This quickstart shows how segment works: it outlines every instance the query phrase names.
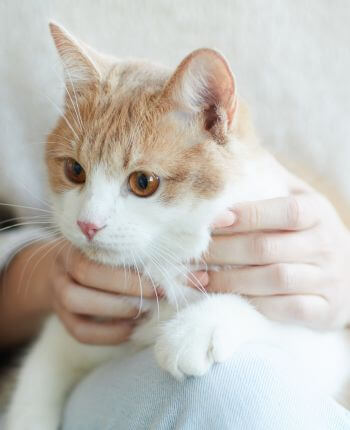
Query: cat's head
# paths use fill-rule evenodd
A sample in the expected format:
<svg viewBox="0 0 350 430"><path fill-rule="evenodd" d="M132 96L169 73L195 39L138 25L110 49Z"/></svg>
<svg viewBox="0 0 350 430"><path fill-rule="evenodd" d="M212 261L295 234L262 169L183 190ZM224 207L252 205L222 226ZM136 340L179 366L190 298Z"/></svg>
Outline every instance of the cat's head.
<svg viewBox="0 0 350 430"><path fill-rule="evenodd" d="M124 263L132 265L160 255L181 255L184 259L200 256L209 242L209 227L214 217L228 205L228 185L231 181L235 159L233 148L242 129L236 117L238 109L234 78L226 61L218 52L208 49L201 49L193 52L185 58L174 72L162 67L141 61L122 61L99 54L74 38L59 26L51 24L51 33L63 63L66 90L64 112L48 139L46 158L56 220L63 234L73 243L94 259L107 263Z"/></svg>

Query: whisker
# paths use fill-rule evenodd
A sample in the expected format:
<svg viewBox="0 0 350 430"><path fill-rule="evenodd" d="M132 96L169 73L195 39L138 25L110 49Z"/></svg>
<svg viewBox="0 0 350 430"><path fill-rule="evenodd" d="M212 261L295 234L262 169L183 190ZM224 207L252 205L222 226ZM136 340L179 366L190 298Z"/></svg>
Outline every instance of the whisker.
<svg viewBox="0 0 350 430"><path fill-rule="evenodd" d="M65 259L66 257L65 261L66 265L67 268L68 262L74 249L73 244L69 242L69 251L68 249Z"/></svg>
<svg viewBox="0 0 350 430"><path fill-rule="evenodd" d="M32 193L32 191L28 188L16 178L12 176L11 179L12 180L13 180L20 186L25 190L35 199L46 206L50 208L51 208L50 204L48 202L41 199Z"/></svg>
<svg viewBox="0 0 350 430"><path fill-rule="evenodd" d="M134 253L131 250L131 253L133 260L135 264L135 269L136 269L139 281L140 293L140 300L139 309L137 315L133 318L136 319L140 316L142 312L143 298L143 292L142 283L139 270L135 259Z"/></svg>
<svg viewBox="0 0 350 430"><path fill-rule="evenodd" d="M15 257L24 249L36 243L38 243L52 238L56 236L57 236L57 232L47 232L45 236L39 235L31 240L27 240L23 245L21 240L20 243L19 241L17 248L15 245L13 250L10 254L7 260L7 262L3 271L4 277L4 282L6 282L6 277L8 272L9 266ZM17 285L20 285L20 281L19 284Z"/></svg>
<svg viewBox="0 0 350 430"><path fill-rule="evenodd" d="M171 251L166 245L167 244L163 244L163 247L162 244L164 242L159 242L158 245L158 247L164 251L166 251L170 258L171 255L175 261L183 267L189 270L189 266L186 266L179 260L178 255ZM204 270L207 271L208 271L208 266L206 262L205 262L202 257L199 261L202 262L203 266L205 266ZM185 250L186 251L184 247L183 250Z"/></svg>
<svg viewBox="0 0 350 430"><path fill-rule="evenodd" d="M179 242L176 242L174 246L180 250L184 251L186 254L188 251L188 250L182 246ZM202 256L198 261L205 266L205 270L207 271L208 270L208 266ZM159 245L164 245L162 246L166 248L169 253L170 251L167 246L167 242L166 244L163 240L160 240ZM174 253L172 254L176 257L178 257L178 255Z"/></svg>
<svg viewBox="0 0 350 430"><path fill-rule="evenodd" d="M0 206L5 206L17 208L28 209L36 211L39 211L48 213L52 214L53 213L52 209L51 211L40 208L33 207L20 205L7 203L0 203Z"/></svg>
<svg viewBox="0 0 350 430"><path fill-rule="evenodd" d="M76 106L74 103L70 93L64 79L63 80L61 76L53 66L52 68L51 68L56 75L59 79L65 90L71 102L76 115L76 118L72 115L76 124L79 126L80 132L82 132L84 128L82 123L76 95L74 86L69 72L68 69L65 70L68 74L74 93L76 104Z"/></svg>
<svg viewBox="0 0 350 430"><path fill-rule="evenodd" d="M178 313L179 309L179 308L177 300L176 295L174 292L173 281L170 279L169 274L165 268L163 268L158 259L153 255L149 255L149 257L151 260L167 280L172 291L172 293L176 306L176 310Z"/></svg>
<svg viewBox="0 0 350 430"><path fill-rule="evenodd" d="M41 225L54 224L50 221L36 221L32 222L24 222L18 223L8 226L4 227L0 229L0 232L5 232L3 231L10 230L16 228L20 226L31 225Z"/></svg>
<svg viewBox="0 0 350 430"><path fill-rule="evenodd" d="M190 276L194 278L198 281L193 274L188 275L189 270L188 269L185 265L178 260L174 259L171 255L172 254L164 253L165 250L160 249L159 247L155 248L153 245L153 250L158 253L161 258L166 262L172 266L178 273L182 275L197 289L201 292L206 295L208 294L204 287L200 284L198 285ZM184 267L184 271L181 270L180 267Z"/></svg>
<svg viewBox="0 0 350 430"><path fill-rule="evenodd" d="M36 255L43 249L47 247L48 247L48 251L43 254L34 265L27 279L26 283L24 287L24 295L26 296L29 287L30 281L35 271L35 270L43 259L47 256L50 251L56 248L58 244L65 240L64 239L59 237L57 238L52 240L39 247L31 256L28 260L24 267L19 285L21 286L26 268L30 262L34 257Z"/></svg>
<svg viewBox="0 0 350 430"><path fill-rule="evenodd" d="M74 129L71 124L66 117L61 109L45 94L45 95L47 98L57 110L65 121L68 126L78 141L79 141L79 137L75 130Z"/></svg>
<svg viewBox="0 0 350 430"><path fill-rule="evenodd" d="M146 274L150 280L152 284L156 297L157 307L157 309L158 321L160 317L160 308L158 292L152 277L149 272L145 264L144 266L144 270L146 273ZM148 258L148 255L147 256Z"/></svg>
<svg viewBox="0 0 350 430"><path fill-rule="evenodd" d="M50 135L58 137L65 140L71 144L71 140L70 140L67 138L61 135L53 133L50 133Z"/></svg>
<svg viewBox="0 0 350 430"><path fill-rule="evenodd" d="M75 99L76 103L76 109L77 107L76 113L79 119L80 123L80 124L82 131L85 131L83 126L81 114L79 107L79 105L77 99L75 88L73 84L69 70L67 68L68 77L69 75L70 82L72 86ZM68 90L66 86L67 91L68 93ZM73 101L72 102L73 104ZM73 105L74 107L74 104Z"/></svg>
<svg viewBox="0 0 350 430"><path fill-rule="evenodd" d="M35 221L36 219L43 220L50 220L51 218L50 216L42 215L34 215L32 216L22 216L9 218L4 220L0 222L0 225L15 221L26 220L30 221L31 220Z"/></svg>

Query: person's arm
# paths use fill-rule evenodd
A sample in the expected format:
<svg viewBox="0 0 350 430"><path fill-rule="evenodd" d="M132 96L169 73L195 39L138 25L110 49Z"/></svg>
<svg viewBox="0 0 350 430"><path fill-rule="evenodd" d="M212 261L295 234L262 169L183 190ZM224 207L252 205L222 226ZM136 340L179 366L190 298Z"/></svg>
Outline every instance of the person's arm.
<svg viewBox="0 0 350 430"><path fill-rule="evenodd" d="M210 273L210 280L207 290L214 292L235 292L244 295L263 313L272 319L283 321L300 322L311 327L322 328L342 327L350 323L350 233L328 200L295 177L290 176L290 197L238 204L232 208L236 221L229 226L221 223L222 228L215 231L208 260L208 264L225 265L240 265L230 270Z"/></svg>
<svg viewBox="0 0 350 430"><path fill-rule="evenodd" d="M59 244L53 240L29 246L18 253L1 275L0 282L0 347L7 347L18 344L29 339L36 334L46 316L51 312L56 312L62 320L68 331L81 342L92 343L118 343L126 337L135 323L134 318L139 310L125 302L124 298L117 293L123 293L135 296L139 294L138 280L133 273L127 276L128 284L126 289L124 275L121 271L95 264L84 257L67 242L62 239ZM143 281L143 294L147 297L155 297L151 287ZM90 316L111 319L98 322Z"/></svg>
<svg viewBox="0 0 350 430"><path fill-rule="evenodd" d="M38 330L44 318L50 311L50 301L46 292L44 279L51 263L52 256L48 249L47 243L38 243L24 249L16 255L6 269L6 266L0 274L0 348L6 347L19 344L31 338Z"/></svg>
<svg viewBox="0 0 350 430"><path fill-rule="evenodd" d="M81 342L92 344L118 344L128 337L137 323L137 318L143 315L143 310L140 311L138 303L133 306L124 296L139 297L141 289L139 275L132 271L100 265L89 260L64 239L48 241L29 246L21 251L11 262L0 278L0 348L18 344L31 338L38 330L44 318L51 312L56 312L70 334ZM156 298L162 291L156 291L152 282L142 279L142 293L145 298ZM197 277L199 286L203 283L203 276L207 277L206 273L200 273Z"/></svg>
<svg viewBox="0 0 350 430"><path fill-rule="evenodd" d="M0 348L25 341L35 330L40 324L43 314L47 313L46 305L40 296L42 285L38 280L38 270L33 270L38 266L37 262L41 260L47 261L42 251L48 251L44 244L50 234L39 227L33 226L21 228L13 228L13 226L5 226L1 221L0 238ZM25 288L31 278L31 289ZM20 222L21 218L16 218Z"/></svg>

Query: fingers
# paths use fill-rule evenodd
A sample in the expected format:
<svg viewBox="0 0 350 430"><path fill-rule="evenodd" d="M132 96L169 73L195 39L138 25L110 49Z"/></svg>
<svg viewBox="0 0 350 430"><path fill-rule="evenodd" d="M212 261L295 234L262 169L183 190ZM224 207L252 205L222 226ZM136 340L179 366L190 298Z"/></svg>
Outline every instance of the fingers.
<svg viewBox="0 0 350 430"><path fill-rule="evenodd" d="M128 339L134 327L140 319L136 320L135 317L139 315L138 298L125 297L91 288L87 288L77 284L72 281L67 274L56 276L54 284L54 293L53 308L62 321L66 328L72 336L82 343L107 345L108 344L118 344Z"/></svg>
<svg viewBox="0 0 350 430"><path fill-rule="evenodd" d="M232 209L236 219L231 226L220 221L221 215L214 224L214 227L219 225L220 227L229 226L224 229L217 230L214 234L228 234L234 232L247 232L263 230L278 230L293 231L306 229L315 225L318 221L320 199L317 193L301 193L290 196L259 201L240 203L235 205Z"/></svg>
<svg viewBox="0 0 350 430"><path fill-rule="evenodd" d="M212 228L215 229L223 227L231 226L236 220L236 216L232 211L228 210L218 216L212 225Z"/></svg>
<svg viewBox="0 0 350 430"><path fill-rule="evenodd" d="M187 283L189 287L196 288L200 290L203 290L207 285L209 281L209 276L207 272L205 271L196 271L198 272L189 273L187 279Z"/></svg>
<svg viewBox="0 0 350 430"><path fill-rule="evenodd" d="M321 296L315 295L289 295L285 296L259 297L248 299L257 309L260 312L270 319L279 321L304 324L312 328L322 328L327 327L329 323L330 305L328 301Z"/></svg>
<svg viewBox="0 0 350 430"><path fill-rule="evenodd" d="M98 316L104 318L116 318L120 319L131 318L135 318L139 313L139 298L132 299L136 302L131 304L131 298L101 291L90 288L83 287L68 279L67 280L57 293L61 306L66 310L74 314L77 314L89 316Z"/></svg>
<svg viewBox="0 0 350 430"><path fill-rule="evenodd" d="M312 263L318 259L318 250L314 248L314 238L305 232L302 233L286 232L284 233L253 233L237 234L230 236L218 236L210 243L208 255L205 259L208 264L219 265L261 265L272 264L277 262L284 263Z"/></svg>
<svg viewBox="0 0 350 430"><path fill-rule="evenodd" d="M225 270L217 272L210 272L209 283L206 288L207 292L228 293L236 293L248 296L267 296L293 294L319 294L323 286L321 269L313 265L301 264L297 265L293 264L271 264L273 265L237 268L230 270Z"/></svg>
<svg viewBox="0 0 350 430"><path fill-rule="evenodd" d="M81 316L70 313L60 306L56 306L55 311L59 316L65 327L70 334L81 343L100 345L109 345L118 344L127 340L131 334L136 324L136 320L118 320L102 322L98 322L92 319L85 318Z"/></svg>
<svg viewBox="0 0 350 430"><path fill-rule="evenodd" d="M148 279L132 271L101 265L90 260L84 256L78 251L75 250L72 255L67 264L66 270L74 281L79 284L84 286L106 291L133 296L140 296L142 291L142 296L148 298L154 298L156 295L154 286Z"/></svg>

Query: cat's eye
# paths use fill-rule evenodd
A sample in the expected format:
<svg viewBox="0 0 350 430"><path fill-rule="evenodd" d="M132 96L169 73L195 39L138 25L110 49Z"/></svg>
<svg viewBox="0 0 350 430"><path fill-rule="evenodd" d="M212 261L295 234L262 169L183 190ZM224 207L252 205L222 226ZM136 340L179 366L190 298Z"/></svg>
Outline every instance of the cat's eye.
<svg viewBox="0 0 350 430"><path fill-rule="evenodd" d="M67 178L72 182L77 184L81 184L85 182L86 178L85 170L83 168L78 162L71 158L67 158L65 161L64 167L64 171Z"/></svg>
<svg viewBox="0 0 350 430"><path fill-rule="evenodd" d="M132 173L129 177L128 184L129 182L129 188L132 193L139 197L148 197L155 193L158 188L160 181L158 176L152 173L141 171L137 171Z"/></svg>

